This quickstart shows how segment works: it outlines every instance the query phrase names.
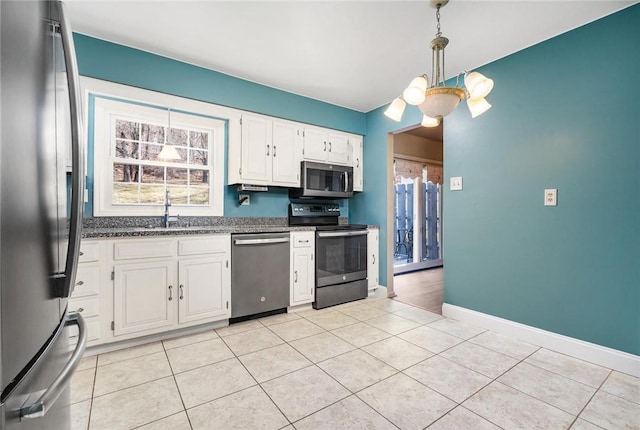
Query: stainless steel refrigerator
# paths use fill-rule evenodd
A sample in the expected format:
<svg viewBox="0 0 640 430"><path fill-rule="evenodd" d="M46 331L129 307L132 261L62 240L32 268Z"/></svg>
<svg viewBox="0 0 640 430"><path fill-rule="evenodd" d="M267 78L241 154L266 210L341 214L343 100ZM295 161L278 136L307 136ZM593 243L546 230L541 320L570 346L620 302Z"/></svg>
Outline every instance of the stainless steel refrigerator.
<svg viewBox="0 0 640 430"><path fill-rule="evenodd" d="M86 330L81 316L67 313L67 298L73 289L79 251L82 216L83 168L76 63L71 31L60 3L39 1L2 1L0 5L0 87L1 107L0 176L0 367L1 408L0 429L13 430L41 429L62 430L70 428L70 379L82 356L86 342ZM71 331L79 333L77 342L69 342ZM67 165L67 157L72 159L71 169Z"/></svg>

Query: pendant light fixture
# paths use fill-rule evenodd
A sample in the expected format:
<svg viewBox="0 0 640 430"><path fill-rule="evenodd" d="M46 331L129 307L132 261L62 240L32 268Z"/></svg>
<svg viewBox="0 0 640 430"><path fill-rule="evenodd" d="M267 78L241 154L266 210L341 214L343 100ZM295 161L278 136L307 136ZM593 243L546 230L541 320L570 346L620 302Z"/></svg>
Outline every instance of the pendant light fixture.
<svg viewBox="0 0 640 430"><path fill-rule="evenodd" d="M162 149L158 155L157 158L161 160L171 161L180 160L181 158L176 149L175 146L170 143L171 125L171 110L172 109L168 108L168 125L167 132L165 135L165 142Z"/></svg>
<svg viewBox="0 0 640 430"><path fill-rule="evenodd" d="M460 73L457 78L456 86L447 86L445 82L445 49L450 40L443 36L440 29L440 9L446 5L449 0L431 0L430 5L436 9L437 31L435 38L431 41L432 59L431 82L426 74L414 78L399 98L394 99L385 112L386 116L396 121L400 121L407 104L418 106L423 114L422 126L429 127L438 126L443 118L453 112L464 98L467 98L467 104L473 118L487 111L491 106L485 99L492 89L494 84L492 80L477 72L465 73L464 82L466 89L460 86Z"/></svg>

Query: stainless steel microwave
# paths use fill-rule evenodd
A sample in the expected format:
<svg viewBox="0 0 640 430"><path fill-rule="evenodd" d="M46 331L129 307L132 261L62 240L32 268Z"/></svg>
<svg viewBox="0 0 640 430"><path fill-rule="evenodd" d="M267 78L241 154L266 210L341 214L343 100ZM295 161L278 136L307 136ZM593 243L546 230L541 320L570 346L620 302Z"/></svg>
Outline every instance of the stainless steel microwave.
<svg viewBox="0 0 640 430"><path fill-rule="evenodd" d="M333 198L348 198L353 196L353 168L349 166L335 165L326 163L322 163L303 161L301 164L301 188L290 189L290 197L310 197Z"/></svg>

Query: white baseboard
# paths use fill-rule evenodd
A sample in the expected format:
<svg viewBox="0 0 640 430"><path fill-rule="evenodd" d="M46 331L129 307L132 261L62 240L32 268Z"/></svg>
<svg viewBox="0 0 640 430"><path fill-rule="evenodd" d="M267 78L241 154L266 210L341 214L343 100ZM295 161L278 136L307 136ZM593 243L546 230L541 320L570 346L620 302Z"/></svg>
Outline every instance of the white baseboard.
<svg viewBox="0 0 640 430"><path fill-rule="evenodd" d="M636 355L617 350L566 336L479 312L450 304L444 303L442 309L444 316L475 325L530 343L586 361L638 377L640 377L640 357Z"/></svg>

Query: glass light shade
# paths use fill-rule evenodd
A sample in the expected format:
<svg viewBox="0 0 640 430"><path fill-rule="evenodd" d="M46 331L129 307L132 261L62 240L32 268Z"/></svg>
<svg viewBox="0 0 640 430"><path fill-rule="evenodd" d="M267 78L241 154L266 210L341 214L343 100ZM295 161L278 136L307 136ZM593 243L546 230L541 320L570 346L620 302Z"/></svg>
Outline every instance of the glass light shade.
<svg viewBox="0 0 640 430"><path fill-rule="evenodd" d="M384 114L389 118L397 122L401 121L402 116L405 109L406 105L405 101L398 97L398 98L394 99L393 101L385 111Z"/></svg>
<svg viewBox="0 0 640 430"><path fill-rule="evenodd" d="M424 115L421 124L424 127L437 127L440 123L440 118L435 118Z"/></svg>
<svg viewBox="0 0 640 430"><path fill-rule="evenodd" d="M425 97L425 93L428 83L426 79L422 76L413 79L408 87L404 90L403 95L404 100L409 104L414 105L419 105L424 101Z"/></svg>
<svg viewBox="0 0 640 430"><path fill-rule="evenodd" d="M157 158L161 160L180 160L181 158L174 146L170 144L165 144L162 149L160 153L158 154Z"/></svg>
<svg viewBox="0 0 640 430"><path fill-rule="evenodd" d="M466 73L464 81L468 92L471 99L477 99L486 97L492 90L494 85L494 81L477 72Z"/></svg>
<svg viewBox="0 0 640 430"><path fill-rule="evenodd" d="M435 87L428 90L427 89L425 101L418 106L422 113L430 118L445 117L455 110L459 103L465 96L464 90L456 87Z"/></svg>
<svg viewBox="0 0 640 430"><path fill-rule="evenodd" d="M484 98L475 99L469 98L467 102L468 107L471 113L472 119L482 114L488 110L492 107Z"/></svg>

